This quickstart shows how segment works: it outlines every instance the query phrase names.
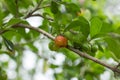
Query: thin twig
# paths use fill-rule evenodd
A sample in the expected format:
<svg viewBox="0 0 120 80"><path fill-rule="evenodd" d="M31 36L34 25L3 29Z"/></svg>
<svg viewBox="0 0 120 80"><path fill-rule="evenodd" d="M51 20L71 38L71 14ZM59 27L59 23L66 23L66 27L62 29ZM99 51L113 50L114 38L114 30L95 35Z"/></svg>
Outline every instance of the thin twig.
<svg viewBox="0 0 120 80"><path fill-rule="evenodd" d="M51 21L53 21L53 19L52 18L48 18L47 16L47 18L40 14L33 14L34 12L40 9L46 8L51 6L49 4L42 7L40 7L41 4L43 0L40 0L40 1L36 7L24 17L24 19L35 16L39 16L45 19L47 19Z"/></svg>
<svg viewBox="0 0 120 80"><path fill-rule="evenodd" d="M114 72L120 73L120 69L118 69L109 65L98 59L89 55L86 53L84 53L78 50L79 49L75 49L72 47L68 46L67 48L72 51L79 55L80 56L81 56L88 59L93 61L108 68L112 70ZM17 24L16 27L18 26L19 27L28 28L36 31L43 34L49 38L53 40L55 39L52 35L39 28L34 27L29 25L19 24Z"/></svg>
<svg viewBox="0 0 120 80"><path fill-rule="evenodd" d="M43 0L40 0L37 6L36 7L31 13L32 14L39 9L39 7L41 4Z"/></svg>
<svg viewBox="0 0 120 80"><path fill-rule="evenodd" d="M44 0L40 0L40 1L37 6L36 9L39 8L39 7L43 1Z"/></svg>
<svg viewBox="0 0 120 80"><path fill-rule="evenodd" d="M1 31L0 29L0 35L8 31L10 30L3 30Z"/></svg>
<svg viewBox="0 0 120 80"><path fill-rule="evenodd" d="M54 19L47 17L42 16L44 15L38 14L34 14L32 15L31 16L31 17L38 16L48 20L53 21Z"/></svg>
<svg viewBox="0 0 120 80"><path fill-rule="evenodd" d="M120 65L120 63L118 63L118 64L115 68L117 69Z"/></svg>
<svg viewBox="0 0 120 80"><path fill-rule="evenodd" d="M36 11L40 8L39 7L41 4L43 0L40 0L38 4L35 8L33 8L35 9L30 12L24 17L25 19L29 17Z"/></svg>
<svg viewBox="0 0 120 80"><path fill-rule="evenodd" d="M51 6L50 5L49 3L48 5L38 8L39 9L47 8Z"/></svg>
<svg viewBox="0 0 120 80"><path fill-rule="evenodd" d="M115 66L115 70L116 68L117 70L120 65L120 63L117 63L119 64ZM114 77L117 77L118 74L114 71Z"/></svg>

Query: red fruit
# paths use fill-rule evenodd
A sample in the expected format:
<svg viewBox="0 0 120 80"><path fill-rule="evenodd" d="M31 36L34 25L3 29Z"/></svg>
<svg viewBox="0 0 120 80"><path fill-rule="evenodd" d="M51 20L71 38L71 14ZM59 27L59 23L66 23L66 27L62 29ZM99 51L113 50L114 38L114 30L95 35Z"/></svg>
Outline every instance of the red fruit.
<svg viewBox="0 0 120 80"><path fill-rule="evenodd" d="M59 47L66 47L68 43L68 42L67 38L61 35L57 36L56 36L55 40L53 41L55 41L55 45Z"/></svg>

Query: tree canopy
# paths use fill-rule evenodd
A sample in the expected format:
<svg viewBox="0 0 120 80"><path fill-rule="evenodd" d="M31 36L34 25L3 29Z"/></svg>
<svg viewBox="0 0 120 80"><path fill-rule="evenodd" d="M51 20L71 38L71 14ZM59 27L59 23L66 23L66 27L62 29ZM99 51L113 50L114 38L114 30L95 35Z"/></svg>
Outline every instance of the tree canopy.
<svg viewBox="0 0 120 80"><path fill-rule="evenodd" d="M119 65L120 67L120 23L119 14L113 10L113 6L118 3L109 2L112 0L0 0L0 80L42 80L41 75L47 77L46 80L102 80L101 76L105 74L105 72L109 72L108 80L114 80L117 78L119 79L120 70ZM65 37L64 41L56 45L55 41L56 36L62 36L61 41ZM108 3L111 3L110 7ZM114 13L110 13L112 10Z"/></svg>

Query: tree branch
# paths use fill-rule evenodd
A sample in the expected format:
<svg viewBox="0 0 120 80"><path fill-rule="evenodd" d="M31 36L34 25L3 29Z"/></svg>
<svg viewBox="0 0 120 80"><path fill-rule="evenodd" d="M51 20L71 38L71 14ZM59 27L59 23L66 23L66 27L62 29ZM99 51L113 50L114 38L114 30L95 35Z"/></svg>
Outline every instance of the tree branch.
<svg viewBox="0 0 120 80"><path fill-rule="evenodd" d="M50 34L39 28L34 27L29 25L19 24L18 24L13 27L21 27L31 29L43 34L44 35L53 40L54 40L54 37Z"/></svg>
<svg viewBox="0 0 120 80"><path fill-rule="evenodd" d="M79 55L80 56L81 56L88 59L93 61L97 63L110 69L114 72L120 73L120 69L118 69L115 67L108 65L110 64L105 63L102 61L96 58L91 56L86 53L84 53L78 50L79 49L74 49L73 47L69 46L67 48L72 51ZM52 35L39 28L34 27L29 25L19 24L18 24L14 27L20 27L32 29L38 32L43 34L49 38L53 40L55 39Z"/></svg>
<svg viewBox="0 0 120 80"><path fill-rule="evenodd" d="M103 62L96 58L91 56L86 53L84 53L80 51L77 49L71 48L73 47L68 46L68 49L74 52L83 57L91 60L97 63L110 69L114 72L116 72L120 73L120 70L115 67L113 67L109 65L108 64Z"/></svg>

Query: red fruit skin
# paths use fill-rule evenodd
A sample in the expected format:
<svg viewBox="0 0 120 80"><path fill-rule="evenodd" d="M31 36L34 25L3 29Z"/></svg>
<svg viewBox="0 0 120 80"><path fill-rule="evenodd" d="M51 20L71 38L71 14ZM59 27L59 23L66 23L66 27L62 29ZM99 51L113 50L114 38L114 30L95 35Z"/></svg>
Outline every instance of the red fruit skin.
<svg viewBox="0 0 120 80"><path fill-rule="evenodd" d="M55 41L55 45L59 47L67 47L68 41L66 37L59 35L60 36L56 36L55 40L53 41Z"/></svg>

